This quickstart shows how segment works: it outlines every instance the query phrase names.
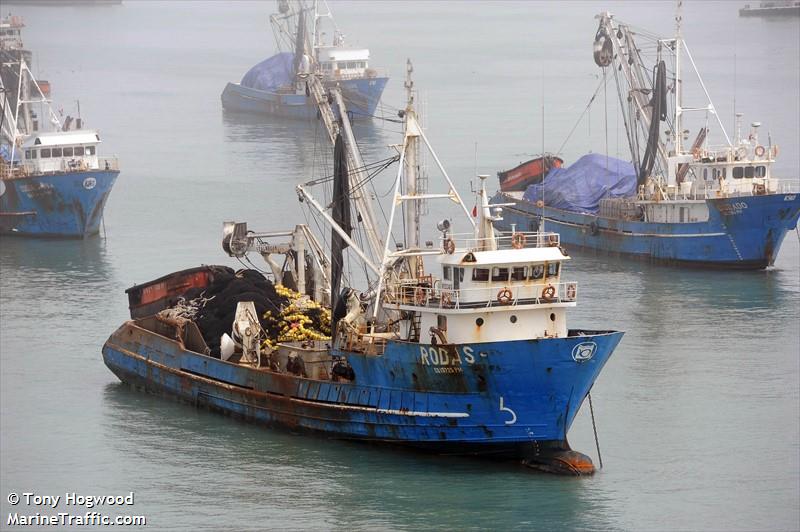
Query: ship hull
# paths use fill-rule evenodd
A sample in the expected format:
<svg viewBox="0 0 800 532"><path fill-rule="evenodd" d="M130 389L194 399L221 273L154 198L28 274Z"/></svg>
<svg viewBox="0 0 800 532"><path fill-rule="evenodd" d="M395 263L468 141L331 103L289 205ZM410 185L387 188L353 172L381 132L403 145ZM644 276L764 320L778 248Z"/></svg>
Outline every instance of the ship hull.
<svg viewBox="0 0 800 532"><path fill-rule="evenodd" d="M695 267L729 269L762 269L772 265L788 231L795 229L800 215L800 194L776 194L710 199L706 200L709 216L707 221L686 223L663 223L620 220L538 206L499 192L493 199L494 203L517 203L504 208L503 220L496 223L499 230L510 231L513 223L519 231L537 230L543 215L548 230L560 232L561 243L661 263Z"/></svg>
<svg viewBox="0 0 800 532"><path fill-rule="evenodd" d="M1 180L0 185L0 233L8 235L43 237L82 238L99 233L105 204L120 171L114 170L88 170L75 172L28 176Z"/></svg>
<svg viewBox="0 0 800 532"><path fill-rule="evenodd" d="M791 5L789 6L754 7L741 8L739 11L739 15L743 17L753 16L756 17L785 17L800 16L800 5Z"/></svg>
<svg viewBox="0 0 800 532"><path fill-rule="evenodd" d="M269 115L290 119L307 120L317 118L318 108L312 98L304 94L284 93L253 89L234 83L228 83L221 96L223 108L228 111ZM373 116L375 112L388 79L383 77L342 80L335 82L340 87L349 112L355 119Z"/></svg>
<svg viewBox="0 0 800 532"><path fill-rule="evenodd" d="M587 457L571 462L569 456L580 455L569 449L566 434L587 393L623 335L613 331L575 331L568 338L440 346L436 347L404 342L390 342L382 356L336 351L332 354L346 357L356 376L353 382L317 380L230 363L185 349L178 341L138 326L136 321L129 321L112 334L102 349L105 364L121 381L156 394L171 396L193 404L240 417L254 422L338 438L408 446L437 453L479 455L505 459L518 459L575 474L594 471Z"/></svg>

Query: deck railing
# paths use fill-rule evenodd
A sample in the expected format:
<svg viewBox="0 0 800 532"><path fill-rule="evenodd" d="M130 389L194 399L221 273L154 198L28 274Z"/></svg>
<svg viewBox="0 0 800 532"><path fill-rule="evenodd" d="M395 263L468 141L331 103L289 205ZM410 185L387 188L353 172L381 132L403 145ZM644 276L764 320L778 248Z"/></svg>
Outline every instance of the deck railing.
<svg viewBox="0 0 800 532"><path fill-rule="evenodd" d="M497 249L517 249L551 247L556 247L560 246L560 236L558 233L544 232L524 232L518 231L514 233L498 235L495 238ZM493 239L485 238L475 238L473 233L455 233L441 239L443 249L447 249L449 245L448 241L452 242L454 246L454 250L468 250L473 251L487 249L487 245Z"/></svg>
<svg viewBox="0 0 800 532"><path fill-rule="evenodd" d="M119 161L117 157L113 156L109 157L96 157L97 164L96 168L91 158L63 158L55 168L40 169L33 162L27 162L14 168L14 176L43 175L87 171L106 171L108 170L119 171Z"/></svg>
<svg viewBox="0 0 800 532"><path fill-rule="evenodd" d="M734 197L748 197L769 194L787 194L800 192L800 180L794 180L778 178L743 178L741 179L727 179L722 188L718 186L708 187L702 179L697 181L698 186L694 186L690 191L684 191L678 186L661 188L661 198L672 200L701 200ZM643 190L639 195L640 200L651 199Z"/></svg>
<svg viewBox="0 0 800 532"><path fill-rule="evenodd" d="M454 289L424 286L403 282L387 287L384 297L385 303L426 308L459 309L467 309L525 305L536 305L577 302L578 284L574 281L553 283L537 283L517 285L497 286L462 289Z"/></svg>

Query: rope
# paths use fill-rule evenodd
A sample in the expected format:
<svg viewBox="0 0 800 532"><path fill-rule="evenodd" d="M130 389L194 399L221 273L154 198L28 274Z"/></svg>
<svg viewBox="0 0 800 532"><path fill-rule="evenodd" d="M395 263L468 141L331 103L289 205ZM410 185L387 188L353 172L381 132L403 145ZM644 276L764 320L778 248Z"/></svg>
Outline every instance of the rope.
<svg viewBox="0 0 800 532"><path fill-rule="evenodd" d="M591 417L595 440L598 457L600 468L601 469L603 468L603 464L601 455L600 450L599 443L596 426L592 400L590 392L588 395Z"/></svg>

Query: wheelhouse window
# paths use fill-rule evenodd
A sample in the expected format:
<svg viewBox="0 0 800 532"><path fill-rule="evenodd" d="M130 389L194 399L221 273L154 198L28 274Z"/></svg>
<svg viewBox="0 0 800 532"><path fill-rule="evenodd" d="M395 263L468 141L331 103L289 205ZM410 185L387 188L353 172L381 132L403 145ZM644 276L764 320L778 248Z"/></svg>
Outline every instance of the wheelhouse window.
<svg viewBox="0 0 800 532"><path fill-rule="evenodd" d="M547 264L547 276L549 277L553 277L558 275L559 271L559 263L557 262L551 262Z"/></svg>
<svg viewBox="0 0 800 532"><path fill-rule="evenodd" d="M74 155L77 156L83 156L84 154L84 147L80 146L76 146L78 147L74 147Z"/></svg>
<svg viewBox="0 0 800 532"><path fill-rule="evenodd" d="M489 270L485 268L474 268L472 275L472 281L485 282L489 280Z"/></svg>
<svg viewBox="0 0 800 532"><path fill-rule="evenodd" d="M52 148L52 157L61 157L62 155L62 149L60 148Z"/></svg>
<svg viewBox="0 0 800 532"><path fill-rule="evenodd" d="M736 179L741 179L744 175L744 169L741 167L734 167L732 173L733 178Z"/></svg>
<svg viewBox="0 0 800 532"><path fill-rule="evenodd" d="M451 271L451 267L449 266L443 266L443 279L446 280L451 280L452 278Z"/></svg>
<svg viewBox="0 0 800 532"><path fill-rule="evenodd" d="M505 267L492 267L492 281L500 282L504 282L508 281L509 277L509 269Z"/></svg>
<svg viewBox="0 0 800 532"><path fill-rule="evenodd" d="M745 168L745 177L748 178L752 178L754 175L754 167L750 166L746 167Z"/></svg>
<svg viewBox="0 0 800 532"><path fill-rule="evenodd" d="M95 155L95 146L86 146L85 149L85 154L91 156Z"/></svg>
<svg viewBox="0 0 800 532"><path fill-rule="evenodd" d="M755 176L758 177L765 177L766 175L766 167L764 166L759 166L755 167Z"/></svg>
<svg viewBox="0 0 800 532"><path fill-rule="evenodd" d="M543 279L545 269L543 264L535 264L530 267L530 279L534 280Z"/></svg>
<svg viewBox="0 0 800 532"><path fill-rule="evenodd" d="M73 147L66 147L64 148L63 149L63 156L66 157L72 157L73 155Z"/></svg>
<svg viewBox="0 0 800 532"><path fill-rule="evenodd" d="M40 151L41 158L50 158L51 156L51 150L48 148L42 148Z"/></svg>
<svg viewBox="0 0 800 532"><path fill-rule="evenodd" d="M27 149L29 150L25 150L25 159L31 159L31 151L33 150Z"/></svg>
<svg viewBox="0 0 800 532"><path fill-rule="evenodd" d="M518 266L512 268L511 275L511 281L523 281L527 278L528 272L528 266Z"/></svg>

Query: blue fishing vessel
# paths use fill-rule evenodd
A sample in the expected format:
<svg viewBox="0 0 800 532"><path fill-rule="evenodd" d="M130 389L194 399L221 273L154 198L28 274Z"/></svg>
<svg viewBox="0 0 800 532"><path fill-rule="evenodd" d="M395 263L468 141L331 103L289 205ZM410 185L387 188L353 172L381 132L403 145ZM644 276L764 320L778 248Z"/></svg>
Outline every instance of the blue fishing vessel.
<svg viewBox="0 0 800 532"><path fill-rule="evenodd" d="M317 76L325 87L338 86L346 103L351 119L374 116L388 78L369 65L370 50L345 47L343 35L334 24L330 11L321 12L316 1L309 5L301 1L278 1L279 12L270 17L278 50L284 50L252 67L243 77L240 83L228 83L221 95L222 107L229 111L266 114L293 119L312 119L318 117L318 104L307 83L308 76ZM324 43L322 39L325 33L321 30L321 20L329 19L333 27L332 43ZM334 105L334 112L338 113L338 108Z"/></svg>
<svg viewBox="0 0 800 532"><path fill-rule="evenodd" d="M217 266L182 271L127 290L132 318L113 333L103 347L104 362L124 383L261 423L343 439L407 446L433 452L519 460L533 468L581 476L596 471L590 458L569 448L568 429L622 336L618 331L567 327L567 312L577 305L578 284L565 278L562 268L570 259L555 233L520 232L498 237L491 223L499 220L500 208L490 206L484 185L479 189L477 219L473 218L441 165L445 190L425 193L416 173L421 144L431 149L414 111L409 67L409 100L404 112L405 133L397 155L393 198L385 233L365 226L371 218L363 176L348 165L346 152L356 149L347 126L336 132L331 209L321 206L310 190L332 180L323 177L296 188L303 206L331 228L328 251L305 225L286 232L260 233L248 230L246 222L226 224L222 246L228 254L241 258L251 251L263 256L270 268L269 279L297 290L291 301L281 303L285 288L255 278L254 285L275 296L262 301L248 284L241 296L211 288L227 275L240 283L253 272L231 273ZM471 231L463 235L452 233L450 219L438 222L439 245L420 237L421 201L450 200L458 204ZM308 332L302 310L316 305L331 308L331 338ZM227 333L217 336L197 326L227 312ZM402 215L404 231L392 232ZM208 308L226 299L228 308ZM360 278L365 290L352 288Z"/></svg>
<svg viewBox="0 0 800 532"><path fill-rule="evenodd" d="M99 233L106 202L119 172L116 158L100 157L97 150L101 140L97 130L83 128L83 119L68 117L62 120L49 106L48 89L39 84L28 68L30 53L23 49L19 30L23 24L18 16L3 21L0 39L0 102L2 106L0 145L0 234L31 236L80 238ZM52 130L43 130L45 119Z"/></svg>
<svg viewBox="0 0 800 532"><path fill-rule="evenodd" d="M707 100L705 104L684 105L681 100L682 90L673 90L674 86L684 87L680 66L687 60L694 68L694 61L678 30L675 39L652 38L656 64L647 66L639 55L637 40L648 37L606 13L601 14L593 55L598 66L615 74L632 156L632 163L597 154L585 156L569 166L551 170L541 184L532 185L524 192L498 192L492 202L508 205L503 220L496 223L500 230L534 230L543 225L561 234L562 241L571 245L668 264L729 269L763 269L773 264L787 232L795 230L800 214L800 197L795 188L775 176L772 168L779 151L768 135L765 143L759 132L760 123L753 122L748 136L742 136L741 114L737 115L736 137L731 142L716 112L698 72L701 92ZM713 121L726 141L722 146L709 144ZM688 143L691 125L696 125L694 142ZM675 73L668 80L667 71Z"/></svg>

